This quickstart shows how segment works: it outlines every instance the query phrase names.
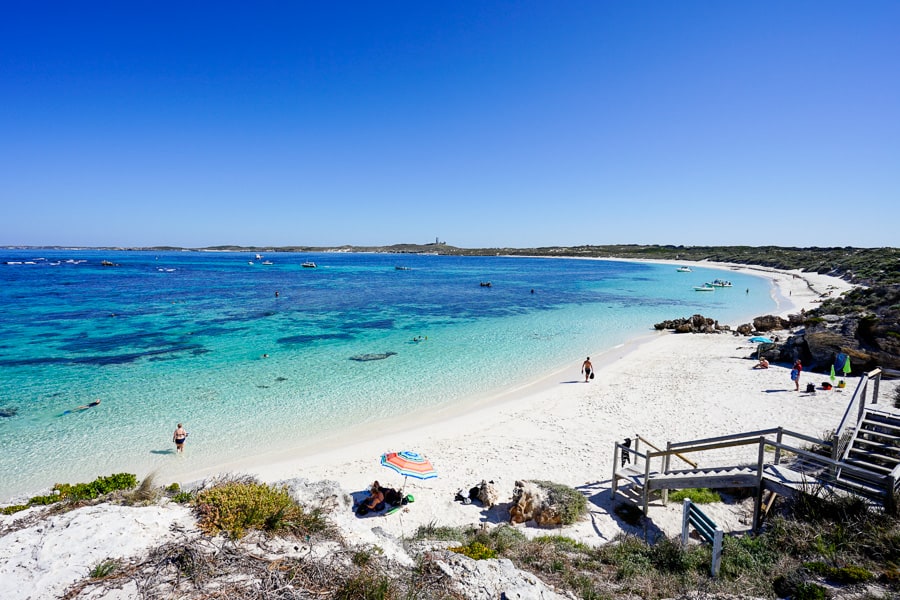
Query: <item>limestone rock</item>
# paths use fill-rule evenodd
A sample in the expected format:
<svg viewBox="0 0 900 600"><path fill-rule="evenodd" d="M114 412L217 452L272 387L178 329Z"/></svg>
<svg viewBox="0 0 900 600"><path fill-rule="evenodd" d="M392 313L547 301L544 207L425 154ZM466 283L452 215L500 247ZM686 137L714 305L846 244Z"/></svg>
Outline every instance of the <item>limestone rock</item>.
<svg viewBox="0 0 900 600"><path fill-rule="evenodd" d="M655 330L673 330L677 333L717 333L730 330L730 327L726 325L721 325L715 320L703 316L698 313L689 318L683 318L663 321L654 325Z"/></svg>
<svg viewBox="0 0 900 600"><path fill-rule="evenodd" d="M776 330L786 329L790 327L790 322L778 316L770 315L763 316L757 317L753 320L753 326L756 331L765 332Z"/></svg>
<svg viewBox="0 0 900 600"><path fill-rule="evenodd" d="M753 325L749 323L741 325L737 327L736 331L742 335L748 336L752 334L753 330Z"/></svg>
<svg viewBox="0 0 900 600"><path fill-rule="evenodd" d="M535 512L546 499L546 495L543 489L532 482L528 481L516 481L515 483L510 511L510 522L514 524L526 522L533 519Z"/></svg>
<svg viewBox="0 0 900 600"><path fill-rule="evenodd" d="M510 508L510 522L515 524L533 519L538 526L560 526L562 522L562 513L552 494L538 483L529 481L516 481L513 496L513 502Z"/></svg>
<svg viewBox="0 0 900 600"><path fill-rule="evenodd" d="M478 491L477 498L483 506L489 509L499 503L499 495L493 483L485 480L482 480L478 487Z"/></svg>

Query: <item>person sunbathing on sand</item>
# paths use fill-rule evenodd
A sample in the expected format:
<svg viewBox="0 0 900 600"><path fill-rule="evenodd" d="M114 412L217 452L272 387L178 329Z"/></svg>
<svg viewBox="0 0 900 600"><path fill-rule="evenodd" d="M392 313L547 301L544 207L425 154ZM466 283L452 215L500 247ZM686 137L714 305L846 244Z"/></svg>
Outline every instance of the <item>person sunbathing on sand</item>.
<svg viewBox="0 0 900 600"><path fill-rule="evenodd" d="M759 361L759 363L753 368L760 369L767 369L769 366L769 361L764 357L762 357Z"/></svg>
<svg viewBox="0 0 900 600"><path fill-rule="evenodd" d="M371 485L369 496L366 500L362 502L357 510L357 515L364 515L371 511L375 511L376 512L384 509L385 505L385 496L379 483L377 480Z"/></svg>

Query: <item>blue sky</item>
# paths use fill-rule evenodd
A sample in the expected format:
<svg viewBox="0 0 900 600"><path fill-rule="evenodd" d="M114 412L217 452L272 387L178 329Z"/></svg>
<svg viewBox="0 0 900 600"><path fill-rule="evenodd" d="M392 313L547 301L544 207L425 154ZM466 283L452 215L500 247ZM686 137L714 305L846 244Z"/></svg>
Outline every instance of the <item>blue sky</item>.
<svg viewBox="0 0 900 600"><path fill-rule="evenodd" d="M255 2L153 2L19 2L5 7L0 33L0 245L373 245L441 240L464 247L638 243L696 245L897 246L900 207L900 2L631 2Z"/></svg>

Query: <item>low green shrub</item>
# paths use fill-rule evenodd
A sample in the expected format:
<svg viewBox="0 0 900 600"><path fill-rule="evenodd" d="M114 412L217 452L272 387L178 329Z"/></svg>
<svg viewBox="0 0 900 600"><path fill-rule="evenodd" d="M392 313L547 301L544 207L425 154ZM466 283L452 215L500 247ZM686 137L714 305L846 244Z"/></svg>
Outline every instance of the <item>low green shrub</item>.
<svg viewBox="0 0 900 600"><path fill-rule="evenodd" d="M793 600L827 600L828 596L827 591L824 587L818 584L810 582L804 582L797 585L792 596Z"/></svg>
<svg viewBox="0 0 900 600"><path fill-rule="evenodd" d="M69 501L90 500L114 491L131 489L137 486L137 479L134 474L126 473L120 473L109 476L102 476L89 483L67 484L57 484L52 488L59 492L59 499Z"/></svg>
<svg viewBox="0 0 900 600"><path fill-rule="evenodd" d="M874 574L866 569L858 566L851 565L844 567L835 567L822 562L808 562L801 565L806 569L832 582L844 585L849 585L871 581L875 578Z"/></svg>
<svg viewBox="0 0 900 600"><path fill-rule="evenodd" d="M376 573L369 570L364 570L354 576L344 580L333 596L336 600L391 600L398 597L399 592L391 578L386 575Z"/></svg>
<svg viewBox="0 0 900 600"><path fill-rule="evenodd" d="M191 492L178 492L172 496L171 500L174 502L183 504L188 503L192 501L194 496Z"/></svg>
<svg viewBox="0 0 900 600"><path fill-rule="evenodd" d="M563 525L570 525L574 523L587 513L587 501L584 495L580 492L571 487L548 481L538 480L534 482L547 492L549 501L559 507L560 511L561 521Z"/></svg>
<svg viewBox="0 0 900 600"><path fill-rule="evenodd" d="M165 491L171 494L176 494L180 492L181 490L180 486L176 481L165 488Z"/></svg>
<svg viewBox="0 0 900 600"><path fill-rule="evenodd" d="M198 492L193 502L199 518L199 528L210 534L224 533L233 539L242 538L248 529L253 529L272 532L279 531L308 534L323 531L328 527L319 511L305 512L290 496L286 487L274 487L253 481L225 481Z"/></svg>
<svg viewBox="0 0 900 600"><path fill-rule="evenodd" d="M120 563L118 560L107 558L96 565L90 570L89 575L92 579L97 579L109 576L116 571L120 567Z"/></svg>
<svg viewBox="0 0 900 600"><path fill-rule="evenodd" d="M128 473L119 473L108 476L102 476L89 483L80 483L74 484L58 483L53 486L53 493L47 495L31 497L26 505L30 506L47 505L63 501L72 502L95 499L103 495L116 491L132 489L137 485L137 479L135 475Z"/></svg>
<svg viewBox="0 0 900 600"><path fill-rule="evenodd" d="M7 515L13 514L21 511L31 507L27 504L21 504L19 505L13 505L1 508L0 513Z"/></svg>
<svg viewBox="0 0 900 600"><path fill-rule="evenodd" d="M721 502L721 498L718 493L707 488L693 488L673 491L668 496L670 501L680 502L687 498L697 504L704 504Z"/></svg>
<svg viewBox="0 0 900 600"><path fill-rule="evenodd" d="M498 553L484 544L477 541L473 541L468 544L463 546L449 548L450 551L464 555L476 560L490 559L498 557Z"/></svg>
<svg viewBox="0 0 900 600"><path fill-rule="evenodd" d="M465 539L466 535L462 528L445 526L439 526L432 520L429 524L418 527L413 539L443 540L441 541L456 541Z"/></svg>

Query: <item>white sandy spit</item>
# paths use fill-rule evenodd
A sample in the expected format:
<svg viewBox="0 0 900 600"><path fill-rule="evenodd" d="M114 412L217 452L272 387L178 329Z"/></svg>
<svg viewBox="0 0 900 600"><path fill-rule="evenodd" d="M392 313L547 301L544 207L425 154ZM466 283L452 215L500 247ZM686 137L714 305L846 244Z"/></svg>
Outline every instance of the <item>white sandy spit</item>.
<svg viewBox="0 0 900 600"><path fill-rule="evenodd" d="M502 507L488 511L475 504L465 505L453 500L458 489L466 490L483 480L494 480L503 502L509 501L516 479L544 479L575 487L589 498L590 517L557 533L593 544L606 543L628 527L613 514L610 493L614 442L639 434L663 448L667 441L683 441L779 426L816 436L837 426L857 381L851 377L846 390L809 394L794 392L789 376L790 365L777 364L766 370L753 370L755 345L732 335L677 335L659 332L617 349L591 354L597 377L586 385L579 371L582 357L574 357L571 368L546 375L524 387L462 412L434 412L406 428L378 431L341 440L322 452L261 464L230 465L226 470L255 476L268 483L300 477L311 481L332 480L346 493L362 492L376 479L385 485L401 487L403 478L378 464L385 451L415 450L431 460L439 475L435 480L407 480L405 491L414 495L415 501L393 515L356 518L346 504L338 503L336 520L349 539L385 544L383 532L398 538L412 535L419 526L434 522L442 525L493 524L507 520ZM105 558L132 557L154 545L179 538L191 525L185 508L173 505L139 508L104 505L76 510L0 537L0 598L53 598ZM807 274L769 272L782 315L809 308L826 292L837 294L849 287L843 280ZM725 504L710 507L711 516L728 530L748 530L749 518L745 507ZM672 536L680 532L681 508L675 502L666 507L655 504L649 513L654 527ZM0 516L0 531L23 515ZM518 526L528 534L547 533L527 524ZM820 383L821 375L804 374L803 382ZM882 385L882 394L892 393L892 384Z"/></svg>

